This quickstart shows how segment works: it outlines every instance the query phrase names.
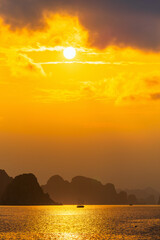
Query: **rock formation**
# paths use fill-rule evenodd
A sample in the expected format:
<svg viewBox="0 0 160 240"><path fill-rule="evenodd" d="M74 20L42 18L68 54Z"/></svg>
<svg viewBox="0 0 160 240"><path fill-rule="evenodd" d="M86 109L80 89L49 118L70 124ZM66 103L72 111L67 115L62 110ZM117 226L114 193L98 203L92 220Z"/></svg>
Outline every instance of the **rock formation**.
<svg viewBox="0 0 160 240"><path fill-rule="evenodd" d="M7 173L6 174L5 170L1 170L0 168L0 199L1 197L9 183L12 181L12 177L9 177Z"/></svg>
<svg viewBox="0 0 160 240"><path fill-rule="evenodd" d="M20 175L14 178L7 187L3 194L1 198L1 204L4 205L51 205L56 203L52 200L50 198L48 194L44 194L42 189L37 181L36 177L32 174L22 174L24 175Z"/></svg>
<svg viewBox="0 0 160 240"><path fill-rule="evenodd" d="M88 204L121 204L128 204L128 200L127 193L123 191L124 192L117 193L113 184L109 183L105 185L98 181L97 180L81 176L74 177L71 182L66 181L61 177L56 175L52 177L48 180L47 184L42 186L43 190L51 196L51 198L55 200L64 204L81 204L79 203Z"/></svg>

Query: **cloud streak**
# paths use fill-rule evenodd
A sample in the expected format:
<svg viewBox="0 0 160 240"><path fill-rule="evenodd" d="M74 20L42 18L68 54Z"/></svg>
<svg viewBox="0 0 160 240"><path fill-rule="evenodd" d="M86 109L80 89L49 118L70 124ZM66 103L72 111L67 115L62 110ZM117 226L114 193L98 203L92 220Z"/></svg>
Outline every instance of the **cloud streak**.
<svg viewBox="0 0 160 240"><path fill-rule="evenodd" d="M82 64L97 65L120 65L124 63L119 62L115 62L111 63L111 62L95 61L60 61L58 62L44 62L38 63L36 64L45 65L50 65L54 64L52 65L61 64L74 64L72 63L77 64Z"/></svg>
<svg viewBox="0 0 160 240"><path fill-rule="evenodd" d="M67 13L79 17L80 21L90 32L90 39L93 44L100 48L103 48L110 44L112 44L136 47L143 49L158 51L160 48L160 35L159 31L160 23L160 1L158 0L116 0L75 0L60 0L58 1L52 0L1 0L0 7L0 15L6 23L10 24L13 29L19 27L26 27L35 29L43 27L45 23L44 20L44 15L46 12L59 13Z"/></svg>

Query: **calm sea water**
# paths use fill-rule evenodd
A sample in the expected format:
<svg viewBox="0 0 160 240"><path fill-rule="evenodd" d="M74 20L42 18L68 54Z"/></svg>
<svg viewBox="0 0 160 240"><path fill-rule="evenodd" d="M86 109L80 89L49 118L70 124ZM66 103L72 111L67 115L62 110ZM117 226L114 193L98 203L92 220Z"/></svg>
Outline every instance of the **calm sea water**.
<svg viewBox="0 0 160 240"><path fill-rule="evenodd" d="M160 239L160 206L87 206L83 209L77 209L76 206L41 206L39 207L0 207L0 239L6 239L17 240L21 239L28 240L37 240L44 239L48 240L59 239L70 240L74 239L83 240L113 239L117 240L121 239L132 240L149 240L147 239L153 240Z"/></svg>

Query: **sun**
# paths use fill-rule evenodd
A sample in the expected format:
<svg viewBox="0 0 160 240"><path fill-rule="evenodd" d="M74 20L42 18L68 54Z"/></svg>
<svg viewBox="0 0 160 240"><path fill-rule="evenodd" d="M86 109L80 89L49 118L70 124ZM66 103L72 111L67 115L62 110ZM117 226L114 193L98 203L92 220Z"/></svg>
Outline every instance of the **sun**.
<svg viewBox="0 0 160 240"><path fill-rule="evenodd" d="M65 58L71 60L69 59L73 59L76 55L76 51L75 48L72 47L68 47L64 49L63 54Z"/></svg>

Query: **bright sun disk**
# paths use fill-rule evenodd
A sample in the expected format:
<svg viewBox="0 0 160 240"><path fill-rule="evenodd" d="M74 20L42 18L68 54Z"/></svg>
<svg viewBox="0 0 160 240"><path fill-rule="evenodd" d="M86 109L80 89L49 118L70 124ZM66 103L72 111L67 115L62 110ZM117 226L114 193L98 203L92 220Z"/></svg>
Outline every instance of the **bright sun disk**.
<svg viewBox="0 0 160 240"><path fill-rule="evenodd" d="M68 59L72 59L76 56L76 52L75 48L71 47L68 47L64 49L63 53L65 58Z"/></svg>

